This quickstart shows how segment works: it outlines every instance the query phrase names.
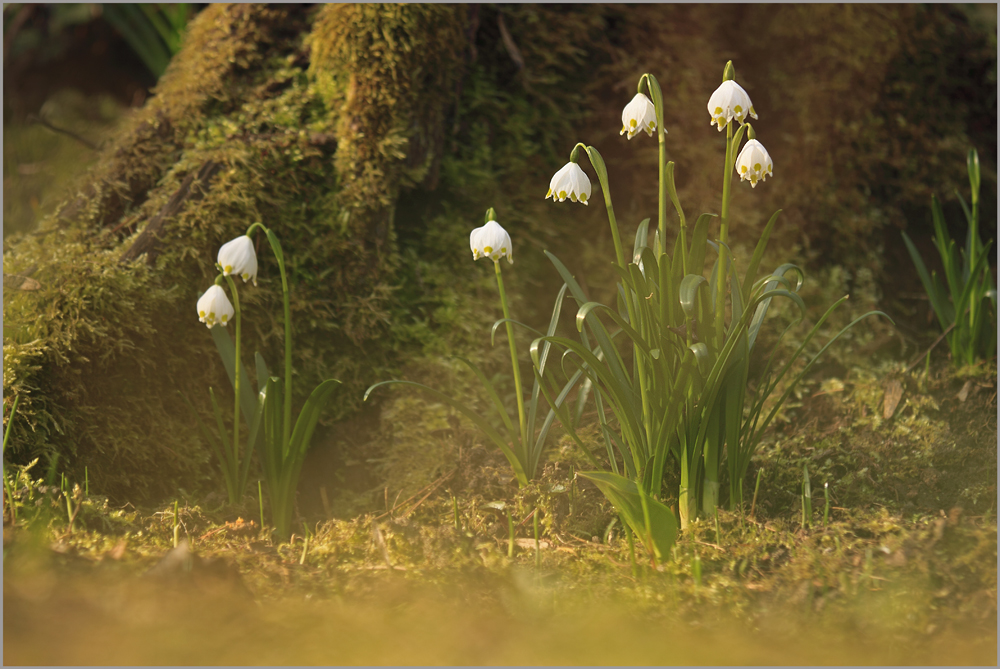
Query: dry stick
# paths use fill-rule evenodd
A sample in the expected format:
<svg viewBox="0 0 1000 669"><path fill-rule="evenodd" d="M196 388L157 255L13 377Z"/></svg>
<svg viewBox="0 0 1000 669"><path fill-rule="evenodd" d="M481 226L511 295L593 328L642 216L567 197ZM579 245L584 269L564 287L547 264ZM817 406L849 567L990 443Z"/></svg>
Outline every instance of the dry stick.
<svg viewBox="0 0 1000 669"><path fill-rule="evenodd" d="M125 263L135 260L145 253L147 254L147 263L152 264L156 256L156 244L158 236L164 227L167 221L181 212L188 201L196 201L204 197L209 180L222 169L223 165L210 160L205 163L197 172L188 174L178 189L167 202L150 220L143 231L139 234L132 244L121 256L120 262Z"/></svg>
<svg viewBox="0 0 1000 669"><path fill-rule="evenodd" d="M39 115L35 114L29 114L27 120L33 123L37 123L56 133L63 134L77 141L92 150L99 150L99 146L77 134L68 130L54 125Z"/></svg>
<svg viewBox="0 0 1000 669"><path fill-rule="evenodd" d="M910 365L904 370L904 374L908 372L920 362L953 330L957 323L957 321L951 324L934 342L927 350L923 353Z"/></svg>
<svg viewBox="0 0 1000 669"><path fill-rule="evenodd" d="M390 510L374 518L373 520L379 520L385 517L391 513L402 507L429 488L434 488L429 492L433 492L437 487L451 476L457 471L457 467L433 483L419 490L401 503L393 506ZM410 513L421 503L426 499L426 496L412 508L404 516Z"/></svg>

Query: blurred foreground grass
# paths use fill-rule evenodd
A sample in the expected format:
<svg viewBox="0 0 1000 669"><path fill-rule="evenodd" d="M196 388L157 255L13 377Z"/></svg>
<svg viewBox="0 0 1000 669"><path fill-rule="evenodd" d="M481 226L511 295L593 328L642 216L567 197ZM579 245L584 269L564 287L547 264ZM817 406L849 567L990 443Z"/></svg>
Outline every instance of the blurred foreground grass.
<svg viewBox="0 0 1000 669"><path fill-rule="evenodd" d="M996 663L995 524L987 518L899 518L883 512L846 514L826 527L803 530L794 521L777 519L761 524L728 513L720 516L721 545L715 543L716 524L700 520L681 540L673 559L657 571L641 563L633 576L624 539L612 533L603 541L551 535L542 540L540 568L534 566L534 540L520 538L514 559L507 558L502 523L476 511L463 503L458 531L449 517L450 501L427 502L410 517L367 516L318 524L306 551L301 536L287 544L272 544L254 523L213 521L196 507L183 508L179 518L197 547L171 550L173 513L105 512L105 531L94 531L97 504L78 517L74 533L54 514L44 530L5 527L4 586L4 656L6 664L40 665L443 665L971 665Z"/></svg>
<svg viewBox="0 0 1000 669"><path fill-rule="evenodd" d="M737 620L709 605L695 618L679 618L668 611L641 612L614 598L591 598L567 586L555 588L544 586L545 575L512 571L511 582L500 588L471 584L436 589L413 585L402 575L384 571L377 588L363 597L304 598L291 596L258 604L235 595L197 593L105 574L58 576L40 570L14 584L4 575L4 658L10 664L257 665L383 665L639 665L643 664L720 665L940 665L996 664L996 637L958 629L906 640L885 635L885 624L863 625L835 616L802 616L792 608L765 613L752 623ZM866 620L892 613L874 601Z"/></svg>

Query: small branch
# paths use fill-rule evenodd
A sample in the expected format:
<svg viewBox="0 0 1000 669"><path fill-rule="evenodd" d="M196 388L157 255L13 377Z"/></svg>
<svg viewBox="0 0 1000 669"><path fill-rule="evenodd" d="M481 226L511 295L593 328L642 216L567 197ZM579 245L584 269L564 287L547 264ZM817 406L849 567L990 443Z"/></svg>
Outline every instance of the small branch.
<svg viewBox="0 0 1000 669"><path fill-rule="evenodd" d="M502 14L498 15L498 26L504 46L508 54L519 70L523 70L525 66L525 62L521 53L506 26Z"/></svg>
<svg viewBox="0 0 1000 669"><path fill-rule="evenodd" d="M395 505L386 512L372 519L376 521L388 516L398 509L404 506L425 491L430 490L431 493L442 483L453 475L457 471L457 467L450 472L446 474L434 482L422 488L402 502ZM415 504L404 516L408 515L416 508ZM424 500L422 499L418 504Z"/></svg>
<svg viewBox="0 0 1000 669"><path fill-rule="evenodd" d="M949 326L934 342L929 348L916 358L916 360L905 369L903 373L907 373L912 369L932 351L955 327L957 323L957 321Z"/></svg>
<svg viewBox="0 0 1000 669"><path fill-rule="evenodd" d="M30 17L37 6L32 3L25 3L12 20L3 40L3 57L4 63L9 62L9 54L11 46L17 34ZM9 5L4 6L4 14L6 10Z"/></svg>
<svg viewBox="0 0 1000 669"><path fill-rule="evenodd" d="M36 114L29 114L27 120L31 123L36 123L41 125L54 132L68 136L92 150L99 150L99 146L77 134L69 130L56 126L42 117Z"/></svg>
<svg viewBox="0 0 1000 669"><path fill-rule="evenodd" d="M137 237L129 248L122 254L120 262L124 263L132 261L147 253L147 263L151 265L157 255L155 249L158 236L168 220L181 212L188 201L196 201L202 198L207 189L207 184L214 175L220 171L223 165L209 160L195 173L188 174L178 189L156 215L152 217L146 227Z"/></svg>

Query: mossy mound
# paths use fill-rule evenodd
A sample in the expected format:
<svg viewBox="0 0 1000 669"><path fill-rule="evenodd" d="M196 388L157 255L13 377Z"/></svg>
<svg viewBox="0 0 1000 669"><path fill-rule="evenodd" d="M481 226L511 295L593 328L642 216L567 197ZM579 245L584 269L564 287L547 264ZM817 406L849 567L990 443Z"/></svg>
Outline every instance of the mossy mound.
<svg viewBox="0 0 1000 669"><path fill-rule="evenodd" d="M201 443L179 391L203 407L208 386L229 391L209 337L195 320L194 301L212 281L215 249L259 220L277 231L289 260L298 402L323 378L339 378L345 385L325 420L329 426L355 411L367 384L390 375L401 354L466 346L468 332L489 322L463 299L477 268L465 263L468 225L482 216L483 196L522 181L527 160L538 173L550 169L534 148L549 141L537 122L537 106L525 101L513 81L470 59L468 7L407 6L294 8L214 4L193 21L184 46L145 107L130 118L72 198L35 233L5 240L5 272L37 281L8 289L5 299L5 407L21 395L12 441L13 457L24 461L43 455L77 481L86 467L95 487L119 499L163 496L180 486L195 490L211 476L208 445ZM259 350L274 366L281 352L280 290L276 265L258 239L260 286L243 289L245 351ZM490 143L525 156L504 171L490 164ZM476 86L458 86L468 67L476 69ZM539 51L567 36L561 33L537 41ZM146 231L159 216L162 227L152 241ZM500 128L487 138L480 129L491 121ZM445 177L449 186L427 197ZM479 42L496 47L499 35ZM532 28L541 36L547 21Z"/></svg>

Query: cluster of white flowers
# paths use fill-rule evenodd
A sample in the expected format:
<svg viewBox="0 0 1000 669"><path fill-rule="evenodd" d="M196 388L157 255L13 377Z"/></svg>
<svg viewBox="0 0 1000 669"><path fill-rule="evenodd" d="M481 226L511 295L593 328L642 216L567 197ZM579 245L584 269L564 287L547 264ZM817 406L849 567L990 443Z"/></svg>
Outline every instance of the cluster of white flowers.
<svg viewBox="0 0 1000 669"><path fill-rule="evenodd" d="M251 280L257 286L257 260L251 237L242 235L223 245L219 250L217 264L224 276L240 276L245 283ZM213 285L198 299L197 308L200 321L210 328L217 324L226 326L233 317L235 312L234 308L222 287L218 285Z"/></svg>
<svg viewBox="0 0 1000 669"><path fill-rule="evenodd" d="M717 125L719 132L733 121L743 124L749 116L755 119L759 118L747 92L733 80L726 80L711 94L707 107L711 117L710 124ZM550 197L561 202L567 199L587 205L591 194L591 181L577 163L569 162L552 177L546 199ZM737 157L734 167L742 180L749 180L753 188L768 176L773 176L773 163L768 153L761 143L755 139L749 139ZM641 131L645 131L650 137L657 128L656 110L652 101L644 94L640 92L623 108L620 135L626 135L630 139Z"/></svg>

